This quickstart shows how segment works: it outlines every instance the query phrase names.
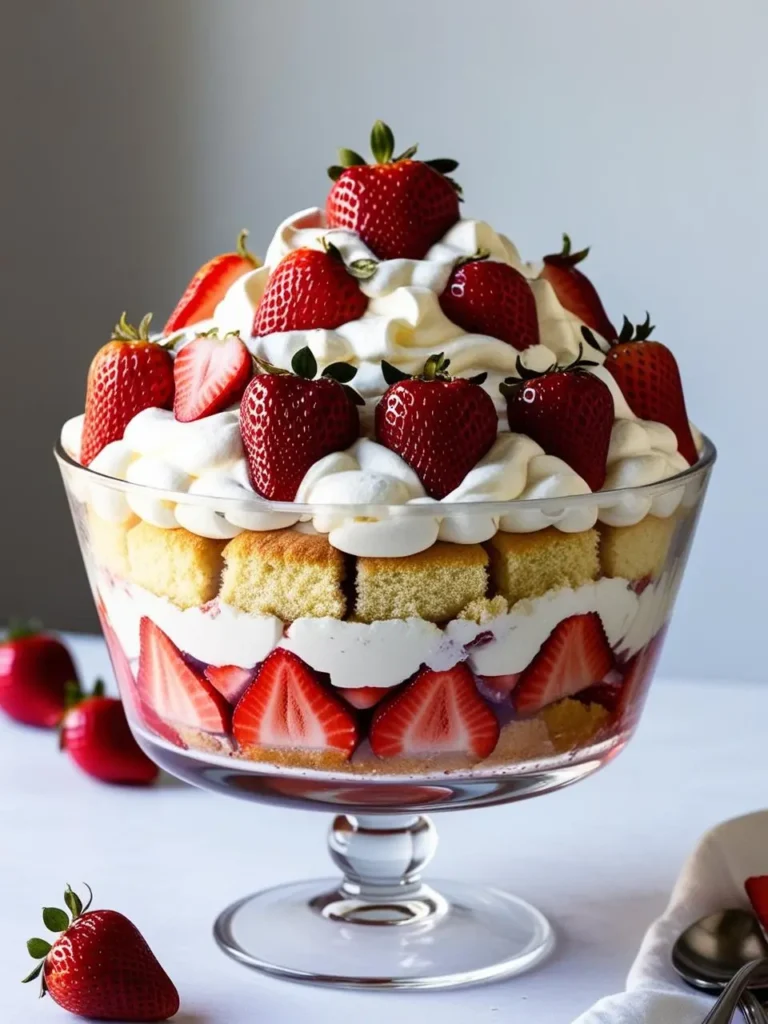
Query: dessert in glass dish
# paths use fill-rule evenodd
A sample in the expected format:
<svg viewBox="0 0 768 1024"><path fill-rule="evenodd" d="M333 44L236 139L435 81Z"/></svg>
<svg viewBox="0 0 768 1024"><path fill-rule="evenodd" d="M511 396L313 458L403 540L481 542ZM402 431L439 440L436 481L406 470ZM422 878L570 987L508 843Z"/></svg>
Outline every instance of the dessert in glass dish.
<svg viewBox="0 0 768 1024"><path fill-rule="evenodd" d="M397 157L391 131L378 121L371 136L374 164L344 149L324 209L306 209L280 224L261 264L244 244L201 267L160 334L122 318L89 370L84 414L65 423L57 452L93 592L131 725L141 745L161 766L192 783L237 796L336 812L329 849L344 878L286 886L251 896L223 912L214 929L219 943L238 960L283 977L369 987L435 987L470 983L519 972L541 959L552 946L552 929L538 911L508 893L481 886L423 883L420 872L435 847L434 827L423 812L484 806L545 793L592 773L621 750L637 724L675 600L715 453L688 419L677 363L648 320L615 330L570 244L536 264L523 262L512 242L485 222L461 217L454 160L419 161L413 147Z"/></svg>

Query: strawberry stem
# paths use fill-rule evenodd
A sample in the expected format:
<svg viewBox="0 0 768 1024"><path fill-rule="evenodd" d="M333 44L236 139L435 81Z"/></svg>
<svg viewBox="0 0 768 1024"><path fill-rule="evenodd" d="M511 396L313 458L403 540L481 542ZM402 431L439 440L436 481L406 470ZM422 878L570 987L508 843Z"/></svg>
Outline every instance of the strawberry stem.
<svg viewBox="0 0 768 1024"><path fill-rule="evenodd" d="M149 328L152 318L152 313L147 313L142 319L136 328L128 322L125 310L114 328L112 334L112 340L129 341L127 342L149 341Z"/></svg>
<svg viewBox="0 0 768 1024"><path fill-rule="evenodd" d="M242 228L238 236L236 246L236 253L242 258L253 264L255 268L258 265L258 261L255 255L248 249L246 244L249 233L248 229Z"/></svg>
<svg viewBox="0 0 768 1024"><path fill-rule="evenodd" d="M37 635L42 629L42 623L38 620L33 619L29 620L17 619L10 619L6 636L6 640L17 640Z"/></svg>

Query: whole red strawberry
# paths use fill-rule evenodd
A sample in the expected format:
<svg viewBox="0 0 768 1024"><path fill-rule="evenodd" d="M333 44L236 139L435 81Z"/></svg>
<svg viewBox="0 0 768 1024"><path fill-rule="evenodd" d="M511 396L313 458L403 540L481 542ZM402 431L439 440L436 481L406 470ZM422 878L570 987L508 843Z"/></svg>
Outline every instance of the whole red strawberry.
<svg viewBox="0 0 768 1024"><path fill-rule="evenodd" d="M568 235L563 234L563 248L559 254L551 254L544 257L544 266L539 276L547 280L552 286L561 305L608 341L616 338L616 332L607 315L597 292L588 278L577 267L588 255L589 247L574 253L571 249L571 241Z"/></svg>
<svg viewBox="0 0 768 1024"><path fill-rule="evenodd" d="M136 414L149 407L172 408L174 392L173 360L166 348L149 340L150 313L146 315L137 328L128 324L124 313L113 331L112 340L98 351L91 364L88 375L81 453L81 463L87 466L106 445L122 438L127 425Z"/></svg>
<svg viewBox="0 0 768 1024"><path fill-rule="evenodd" d="M250 353L236 332L219 338L217 328L212 329L194 338L180 349L174 362L174 379L175 383L174 414L177 421L190 422L221 411L240 399L253 371L253 362Z"/></svg>
<svg viewBox="0 0 768 1024"><path fill-rule="evenodd" d="M121 700L104 696L104 684L98 680L91 695L84 694L76 685L70 688L67 710L62 721L60 736L60 746L85 773L103 782L118 784L149 785L157 778L158 768L144 753L132 735Z"/></svg>
<svg viewBox="0 0 768 1024"><path fill-rule="evenodd" d="M40 962L24 980L25 984L41 976L41 995L48 993L59 1006L76 1015L92 1019L140 1022L163 1021L174 1015L180 1007L178 992L139 931L123 914L110 910L90 910L91 894L85 908L76 893L68 885L63 899L72 917L61 909L49 907L43 909L43 922L49 930L61 934L52 944L41 938L30 939L27 944L29 954Z"/></svg>
<svg viewBox="0 0 768 1024"><path fill-rule="evenodd" d="M357 233L371 250L381 259L408 258L421 260L432 245L442 237L459 218L459 187L447 175L459 165L452 159L421 161L412 159L418 147L413 146L397 157L393 157L395 144L392 132L382 121L376 121L371 134L371 148L376 164L368 165L362 156L351 150L339 150L341 165L329 168L329 174L334 182L326 202L326 217L329 227L347 228Z"/></svg>
<svg viewBox="0 0 768 1024"><path fill-rule="evenodd" d="M497 416L493 401L481 386L486 374L471 379L453 378L448 375L449 360L438 354L430 356L421 375L410 378L385 362L381 365L390 386L375 409L376 438L379 442L402 457L417 473L429 495L440 500L454 490L491 447L497 437Z"/></svg>
<svg viewBox="0 0 768 1024"><path fill-rule="evenodd" d="M0 708L13 719L23 724L51 728L58 725L65 710L67 682L77 681L77 673L69 652L60 640L30 624L13 623L6 637L0 644Z"/></svg>
<svg viewBox="0 0 768 1024"><path fill-rule="evenodd" d="M491 336L506 342L521 351L539 343L539 327L534 295L526 279L516 270L507 264L488 260L489 252L481 251L474 256L459 260L452 271L445 289L439 297L441 308L449 319L469 333Z"/></svg>
<svg viewBox="0 0 768 1024"><path fill-rule="evenodd" d="M674 355L664 344L648 339L654 329L648 314L644 323L634 328L626 317L619 337L607 354L605 367L613 376L632 410L640 418L665 424L676 434L679 451L692 466L699 458L690 428L679 369Z"/></svg>
<svg viewBox="0 0 768 1024"><path fill-rule="evenodd" d="M167 322L164 329L164 334L169 335L190 325L211 318L216 307L232 284L242 276L260 265L259 260L246 248L247 230L243 229L238 237L236 251L219 255L208 261L196 272Z"/></svg>
<svg viewBox="0 0 768 1024"><path fill-rule="evenodd" d="M585 480L592 491L598 491L605 482L607 458L614 418L614 403L609 387L588 370L596 363L583 359L581 348L577 360L565 367L553 366L541 375L526 369L519 358L517 368L520 379L508 378L500 387L507 400L507 415L510 431L525 434L538 443L546 453L560 458Z"/></svg>
<svg viewBox="0 0 768 1024"><path fill-rule="evenodd" d="M260 337L277 332L322 328L332 329L362 316L368 306L368 299L361 291L355 279L355 271L345 265L338 249L327 243L324 250L302 248L291 252L281 260L272 273L255 314L252 332L253 336Z"/></svg>
<svg viewBox="0 0 768 1024"><path fill-rule="evenodd" d="M355 368L343 363L330 364L316 380L317 363L310 349L305 347L294 355L292 362L293 373L256 360L263 372L252 379L243 396L240 411L240 429L248 463L250 481L257 493L272 500L292 501L307 470L322 457L350 446L359 437L360 427L356 402L363 401L346 385L356 374Z"/></svg>

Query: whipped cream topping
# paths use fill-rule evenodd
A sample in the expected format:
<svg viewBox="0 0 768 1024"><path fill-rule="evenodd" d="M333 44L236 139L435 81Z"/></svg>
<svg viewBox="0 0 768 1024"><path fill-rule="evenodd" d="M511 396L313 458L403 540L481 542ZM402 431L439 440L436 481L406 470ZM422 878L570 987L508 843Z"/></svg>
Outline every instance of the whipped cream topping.
<svg viewBox="0 0 768 1024"><path fill-rule="evenodd" d="M369 434L376 400L387 388L379 366L383 358L408 372L418 372L429 354L442 350L455 374L489 373L484 386L493 399L500 418L498 441L452 493L439 502L427 497L415 472L398 456L365 436L348 450L320 459L308 472L297 493L297 502L330 506L302 526L299 515L257 509L240 438L237 407L191 423L178 423L170 410L146 409L131 420L122 440L106 446L90 466L99 473L146 486L148 491L125 493L92 483L89 496L99 516L120 523L134 514L160 528L182 527L205 538L230 539L245 530L267 530L295 525L327 534L332 545L346 553L363 556L404 556L426 549L437 540L478 544L498 531L531 532L549 526L576 533L600 521L613 526L633 525L649 514L671 516L684 496L682 486L650 498L627 492L611 498L597 493L594 504L567 505L550 512L521 508L500 516L484 515L470 506L478 502L554 498L590 494L588 484L561 459L546 454L531 438L507 432L505 402L497 387L506 376L516 376L518 355L526 367L539 371L575 359L582 344L582 321L563 308L549 282L537 277L541 266L523 263L514 244L483 221L460 219L422 260L401 259L378 261L354 232L326 227L322 211L313 207L287 218L277 229L262 266L236 280L217 307L212 320L189 328L179 346L210 326L238 331L254 353L277 365L286 367L297 350L309 345L321 368L335 361L349 362L358 368L353 384L368 400L362 412L363 430ZM251 339L252 322L272 269L290 252L302 246L321 250L324 239L336 246L347 263L363 259L377 262L375 273L359 285L370 301L363 317L333 329L293 331ZM496 338L465 333L443 314L439 301L456 258L482 250L524 274L534 292L541 342L522 353ZM603 367L604 353L590 348L588 356L599 364L592 371L611 389L616 417L611 436L604 490L626 489L667 479L688 466L669 427L636 418L611 374ZM152 493L153 488L229 500L220 511L208 506L162 500ZM77 460L84 418L74 417L62 429L62 445ZM408 515L406 506L415 503L435 505L435 515ZM372 505L372 515L349 517L343 505ZM467 505L459 514L446 514L445 505Z"/></svg>
<svg viewBox="0 0 768 1024"><path fill-rule="evenodd" d="M556 625L568 617L593 611L599 613L609 645L627 658L646 645L667 621L677 587L670 576L649 585L639 597L624 579L608 577L575 589L563 588L534 599L523 599L505 613L480 624L468 619L455 619L442 627L418 618L377 621L369 624L326 618L299 618L286 627L277 617L248 615L217 599L200 608L182 609L134 584L126 584L101 574L97 586L109 619L129 660L139 656L139 624L142 616L149 616L186 655L208 664L254 668L278 645L291 650L317 671L329 674L332 685L341 688L366 686L390 688L402 683L424 665L441 672L466 659L477 676L495 676L520 672L528 666ZM472 643L481 635L493 638L479 646Z"/></svg>

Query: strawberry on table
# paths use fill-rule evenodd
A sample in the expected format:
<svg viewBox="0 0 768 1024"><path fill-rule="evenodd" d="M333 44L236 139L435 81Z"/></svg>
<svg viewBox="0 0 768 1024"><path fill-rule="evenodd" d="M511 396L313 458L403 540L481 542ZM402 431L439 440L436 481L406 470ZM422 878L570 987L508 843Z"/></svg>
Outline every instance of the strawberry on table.
<svg viewBox="0 0 768 1024"><path fill-rule="evenodd" d="M663 343L649 339L654 328L647 313L644 323L634 327L625 316L621 332L606 356L605 367L613 376L632 410L639 418L663 423L676 434L680 454L692 465L698 460L698 454L689 423L678 364L673 354Z"/></svg>
<svg viewBox="0 0 768 1024"><path fill-rule="evenodd" d="M176 420L183 422L194 421L221 411L240 399L253 373L253 359L236 331L219 338L217 328L212 329L194 338L180 349L174 362L175 395L173 408Z"/></svg>
<svg viewBox="0 0 768 1024"><path fill-rule="evenodd" d="M78 1016L98 1020L149 1022L166 1020L177 1012L180 1004L177 990L135 925L123 915L113 910L90 910L92 893L85 907L77 894L68 885L63 899L70 913L50 906L43 909L43 920L46 928L59 935L52 944L41 938L30 939L26 946L32 958L41 961L23 981L28 982L41 977L41 995L47 994L62 1008Z"/></svg>
<svg viewBox="0 0 768 1024"><path fill-rule="evenodd" d="M608 386L588 370L596 363L583 359L581 347L577 359L567 366L554 365L541 374L526 368L519 358L517 364L519 378L508 378L499 387L507 402L507 417L510 431L525 434L540 445L546 453L560 458L585 480L592 491L598 491L605 482L608 452L614 420L614 401Z"/></svg>
<svg viewBox="0 0 768 1024"><path fill-rule="evenodd" d="M203 675L191 667L171 640L147 616L140 620L140 654L137 684L141 700L163 721L216 734L228 732L230 709L226 700Z"/></svg>
<svg viewBox="0 0 768 1024"><path fill-rule="evenodd" d="M616 331L608 318L601 301L594 287L578 266L588 255L589 247L577 252L572 252L569 235L563 234L563 248L559 254L551 254L544 257L544 266L539 276L550 283L560 304L590 328L607 340L616 338Z"/></svg>
<svg viewBox="0 0 768 1024"><path fill-rule="evenodd" d="M87 466L106 445L122 438L127 425L136 414L149 407L172 408L174 392L173 359L163 345L149 340L150 313L144 317L137 328L128 323L124 312L113 331L112 340L98 351L91 364L88 376L80 462Z"/></svg>
<svg viewBox="0 0 768 1024"><path fill-rule="evenodd" d="M355 368L346 363L334 363L325 368L320 378L316 379L317 363L310 349L306 347L295 354L292 361L292 372L278 368L258 359L256 363L261 371L248 385L241 401L240 428L252 486L259 495L274 500L292 501L307 470L318 460L328 454L348 448L359 437L360 425L356 403L363 401L347 385L356 373Z"/></svg>
<svg viewBox="0 0 768 1024"><path fill-rule="evenodd" d="M85 773L103 782L130 785L147 785L152 783L158 775L158 768L141 749L132 735L121 700L104 696L104 684L98 680L91 694L86 694L74 683L69 689L67 710L62 721L60 733L60 746Z"/></svg>
<svg viewBox="0 0 768 1024"><path fill-rule="evenodd" d="M329 750L348 760L358 743L358 731L355 718L343 702L323 686L311 668L296 655L282 648L276 648L263 662L256 677L239 701L233 715L233 735L241 749L254 748L278 749L295 747L323 751Z"/></svg>
<svg viewBox="0 0 768 1024"><path fill-rule="evenodd" d="M448 373L449 361L440 353L429 357L420 376L408 376L384 361L381 367L389 387L376 407L375 414L376 440L399 455L413 468L432 497L442 499L457 487L468 473L490 449L497 437L497 416L493 401L481 386L487 374L468 379L451 377Z"/></svg>
<svg viewBox="0 0 768 1024"><path fill-rule="evenodd" d="M532 289L523 275L509 265L488 259L488 251L481 251L474 255L458 260L439 299L442 310L449 319L468 333L496 337L521 351L539 343L539 327L535 300Z"/></svg>
<svg viewBox="0 0 768 1024"><path fill-rule="evenodd" d="M371 149L376 163L369 166L361 155L345 148L339 151L341 166L329 167L329 174L334 183L326 200L326 216L329 227L347 228L357 233L371 250L381 259L407 258L420 260L459 218L459 187L447 175L459 166L453 159L415 160L416 146L411 147L399 156L394 156L395 144L391 128L377 120L371 134Z"/></svg>
<svg viewBox="0 0 768 1024"><path fill-rule="evenodd" d="M557 625L521 676L511 697L517 714L530 715L563 698L575 695L601 681L612 668L614 660L599 616L595 611L566 618Z"/></svg>
<svg viewBox="0 0 768 1024"><path fill-rule="evenodd" d="M168 335L212 317L216 307L232 284L242 276L260 266L259 259L246 248L247 230L243 229L239 234L235 251L216 256L201 267L195 274L165 325L164 334Z"/></svg>
<svg viewBox="0 0 768 1024"><path fill-rule="evenodd" d="M401 756L419 757L442 753L460 753L481 760L489 756L497 745L500 729L496 716L479 694L472 673L463 662L446 671L422 670L412 681L376 709L370 733L370 744L375 755L381 758Z"/></svg>
<svg viewBox="0 0 768 1024"><path fill-rule="evenodd" d="M76 669L68 650L59 639L42 631L36 624L12 623L4 640L0 641L0 708L10 717L20 723L34 726L52 728L60 723L66 705L66 687L68 682L77 681Z"/></svg>
<svg viewBox="0 0 768 1024"><path fill-rule="evenodd" d="M768 932L768 875L754 876L747 879L745 883L745 889L753 909L763 929Z"/></svg>
<svg viewBox="0 0 768 1024"><path fill-rule="evenodd" d="M326 241L322 250L303 248L292 251L281 260L272 272L255 314L252 332L254 338L291 330L332 329L362 316L368 306L368 299L360 289L357 281L360 276L370 276L376 269L366 264L365 269L356 269L345 264L339 249Z"/></svg>

